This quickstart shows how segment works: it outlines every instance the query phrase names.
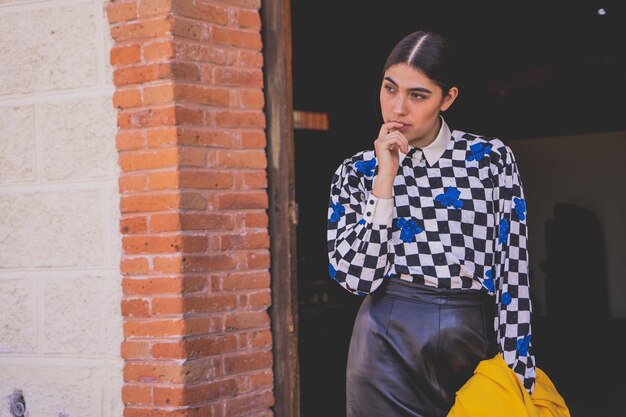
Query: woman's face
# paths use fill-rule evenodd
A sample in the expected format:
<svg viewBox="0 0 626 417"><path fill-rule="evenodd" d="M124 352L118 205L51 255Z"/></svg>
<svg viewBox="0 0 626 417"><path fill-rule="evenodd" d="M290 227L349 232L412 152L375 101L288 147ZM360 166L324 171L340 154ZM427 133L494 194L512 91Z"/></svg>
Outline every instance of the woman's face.
<svg viewBox="0 0 626 417"><path fill-rule="evenodd" d="M380 92L381 110L384 122L398 121L407 125L399 129L413 146L422 147L426 146L435 138L439 128L438 119L439 112L447 110L459 93L456 87L451 88L449 93L444 98L442 89L435 83L421 72L405 64L395 64L387 69L384 75Z"/></svg>

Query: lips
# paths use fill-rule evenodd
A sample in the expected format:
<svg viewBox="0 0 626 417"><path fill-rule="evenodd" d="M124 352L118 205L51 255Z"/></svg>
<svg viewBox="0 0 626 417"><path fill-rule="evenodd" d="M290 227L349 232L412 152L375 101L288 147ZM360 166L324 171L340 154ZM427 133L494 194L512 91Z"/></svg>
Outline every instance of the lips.
<svg viewBox="0 0 626 417"><path fill-rule="evenodd" d="M397 120L391 120L395 122L401 123L405 126L410 126L410 124Z"/></svg>

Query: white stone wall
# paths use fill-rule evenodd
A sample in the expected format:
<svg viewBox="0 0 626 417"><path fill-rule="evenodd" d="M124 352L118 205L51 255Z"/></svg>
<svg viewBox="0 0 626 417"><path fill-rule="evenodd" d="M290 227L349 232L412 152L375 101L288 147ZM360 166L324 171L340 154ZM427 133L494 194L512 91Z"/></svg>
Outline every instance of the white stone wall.
<svg viewBox="0 0 626 417"><path fill-rule="evenodd" d="M106 0L0 0L0 417L10 417L8 398L15 390L23 390L29 417L75 417L122 416L121 391L123 362L120 356L120 344L122 339L120 259L118 168L115 144L116 118L111 99L114 90L109 62L110 34L105 12Z"/></svg>

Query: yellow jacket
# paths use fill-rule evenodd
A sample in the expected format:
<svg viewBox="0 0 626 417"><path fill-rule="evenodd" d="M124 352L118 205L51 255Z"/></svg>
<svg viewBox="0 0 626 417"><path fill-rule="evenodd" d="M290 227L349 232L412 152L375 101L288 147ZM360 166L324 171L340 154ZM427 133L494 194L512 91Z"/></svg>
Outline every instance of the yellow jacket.
<svg viewBox="0 0 626 417"><path fill-rule="evenodd" d="M474 374L456 394L455 402L447 417L570 417L569 411L564 401L547 375L537 367L536 372L535 388L530 396L512 369L508 367L501 355L497 354L493 358L481 361L475 370Z"/></svg>

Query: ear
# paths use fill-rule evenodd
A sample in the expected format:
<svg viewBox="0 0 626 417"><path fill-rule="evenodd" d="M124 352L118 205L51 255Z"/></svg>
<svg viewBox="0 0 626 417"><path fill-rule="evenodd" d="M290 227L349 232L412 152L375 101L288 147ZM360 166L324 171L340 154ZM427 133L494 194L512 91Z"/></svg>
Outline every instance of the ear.
<svg viewBox="0 0 626 417"><path fill-rule="evenodd" d="M457 97L459 93L459 91L457 87L453 86L454 87L451 87L447 95L443 97L443 99L440 107L440 111L445 111L450 107Z"/></svg>

